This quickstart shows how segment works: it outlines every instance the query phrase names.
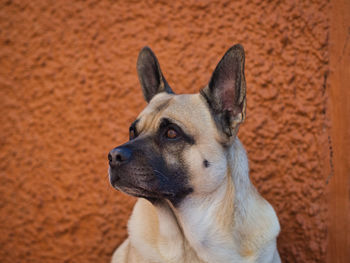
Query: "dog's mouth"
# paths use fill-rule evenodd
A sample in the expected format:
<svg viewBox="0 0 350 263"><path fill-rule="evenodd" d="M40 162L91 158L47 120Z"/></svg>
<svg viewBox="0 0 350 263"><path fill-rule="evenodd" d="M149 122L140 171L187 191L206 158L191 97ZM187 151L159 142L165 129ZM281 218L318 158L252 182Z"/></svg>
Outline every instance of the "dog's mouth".
<svg viewBox="0 0 350 263"><path fill-rule="evenodd" d="M181 170L170 170L155 168L151 165L147 165L130 162L126 163L128 164L115 166L109 166L109 175L110 183L115 189L132 196L140 198L144 198L152 202L152 203L161 200L167 199L176 205L194 190L182 180L183 176Z"/></svg>
<svg viewBox="0 0 350 263"><path fill-rule="evenodd" d="M157 199L162 198L170 198L174 196L174 193L160 193L157 189L153 175L149 173L143 174L138 173L134 174L129 174L126 176L119 175L116 171L113 171L113 169L109 168L109 173L110 183L112 187L119 191L123 192L129 195L136 197ZM144 180L135 180L135 178L141 178ZM129 180L125 179L128 178Z"/></svg>
<svg viewBox="0 0 350 263"><path fill-rule="evenodd" d="M148 198L158 199L163 198L172 198L176 196L176 194L175 193L167 192L162 192L160 193L156 191L152 191L148 189L146 189L142 187L131 185L126 186L124 185L119 185L115 183L111 185L117 190L123 192L127 194L135 197Z"/></svg>

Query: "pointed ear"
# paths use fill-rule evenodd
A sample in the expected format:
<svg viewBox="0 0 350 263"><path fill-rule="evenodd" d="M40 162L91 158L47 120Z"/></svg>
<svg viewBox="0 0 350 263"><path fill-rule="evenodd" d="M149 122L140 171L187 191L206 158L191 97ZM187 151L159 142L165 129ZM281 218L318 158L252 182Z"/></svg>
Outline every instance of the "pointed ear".
<svg viewBox="0 0 350 263"><path fill-rule="evenodd" d="M170 87L164 77L161 71L158 61L156 57L150 48L146 46L140 51L137 62L137 68L139 80L142 88L145 100L148 102L157 94L161 92L173 93Z"/></svg>
<svg viewBox="0 0 350 263"><path fill-rule="evenodd" d="M239 43L229 49L218 64L212 76L208 85L199 92L204 96L208 103L215 120L220 129L229 137L235 135L238 131L239 124L243 122L245 118L246 100L246 87L244 69L245 56L243 47Z"/></svg>

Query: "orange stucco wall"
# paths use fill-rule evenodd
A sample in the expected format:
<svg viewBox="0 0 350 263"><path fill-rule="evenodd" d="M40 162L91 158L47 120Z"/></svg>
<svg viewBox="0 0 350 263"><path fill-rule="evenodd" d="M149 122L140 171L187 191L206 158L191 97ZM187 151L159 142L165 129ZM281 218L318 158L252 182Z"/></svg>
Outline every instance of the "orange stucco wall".
<svg viewBox="0 0 350 263"><path fill-rule="evenodd" d="M327 1L231 1L52 1L0 1L0 262L108 262L113 250L126 237L126 224L135 200L110 188L107 176L107 154L109 150L127 140L129 125L145 105L138 82L135 66L138 51L145 45L149 45L159 58L164 74L174 90L179 93L194 93L206 84L216 64L227 49L235 43L242 43L246 49L247 109L247 120L240 130L239 135L249 154L252 180L264 197L270 201L278 213L282 229L278 244L283 262L323 262L326 256L327 242L327 209L326 182L330 175L329 162L331 140L329 136L327 110L329 23L328 16L330 5Z"/></svg>

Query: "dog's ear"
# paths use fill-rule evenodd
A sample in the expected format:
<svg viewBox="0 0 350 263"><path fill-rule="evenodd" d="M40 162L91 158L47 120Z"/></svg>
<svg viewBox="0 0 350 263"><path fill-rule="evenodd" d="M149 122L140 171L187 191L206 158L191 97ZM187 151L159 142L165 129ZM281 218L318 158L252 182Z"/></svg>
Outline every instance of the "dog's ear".
<svg viewBox="0 0 350 263"><path fill-rule="evenodd" d="M146 46L140 51L137 62L137 67L138 75L143 92L145 100L148 102L157 94L161 92L173 93L173 92L164 77L161 71L158 60L150 48Z"/></svg>
<svg viewBox="0 0 350 263"><path fill-rule="evenodd" d="M246 87L244 69L245 56L243 47L239 44L238 44L231 47L225 54L215 69L208 85L200 91L207 101L217 124L222 131L229 137L230 137L236 134L238 130L239 124L243 122L245 118L246 100Z"/></svg>

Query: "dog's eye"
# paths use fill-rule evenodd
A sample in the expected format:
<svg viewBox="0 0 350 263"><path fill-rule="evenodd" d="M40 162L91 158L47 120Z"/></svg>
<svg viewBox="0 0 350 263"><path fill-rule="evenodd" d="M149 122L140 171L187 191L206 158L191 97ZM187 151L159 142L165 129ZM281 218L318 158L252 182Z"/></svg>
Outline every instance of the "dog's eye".
<svg viewBox="0 0 350 263"><path fill-rule="evenodd" d="M173 129L169 128L171 129L168 129L166 133L166 137L169 139L176 139L178 136L177 132Z"/></svg>
<svg viewBox="0 0 350 263"><path fill-rule="evenodd" d="M133 140L136 136L136 133L134 129L132 128L130 128L129 131L129 140Z"/></svg>

